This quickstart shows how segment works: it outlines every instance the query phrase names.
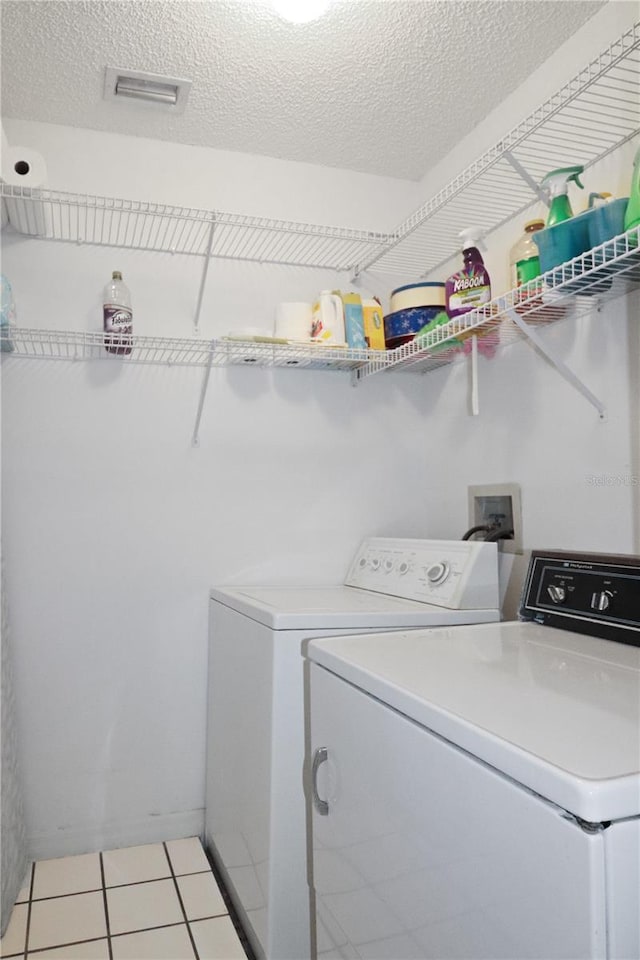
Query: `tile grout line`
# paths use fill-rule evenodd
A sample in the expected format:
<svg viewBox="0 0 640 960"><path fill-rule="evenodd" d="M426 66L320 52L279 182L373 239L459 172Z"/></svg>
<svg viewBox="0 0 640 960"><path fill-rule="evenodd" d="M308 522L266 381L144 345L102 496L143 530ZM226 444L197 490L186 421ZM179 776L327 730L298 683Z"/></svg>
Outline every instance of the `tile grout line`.
<svg viewBox="0 0 640 960"><path fill-rule="evenodd" d="M44 946L29 950L30 928L33 904L92 893L102 893L106 927L106 937L108 948L109 960L113 960L112 938L142 932L178 926L186 926L196 960L200 960L178 883L178 877L205 875L210 874L211 870L198 870L176 875L166 843L162 844L171 874L165 878L155 878L151 880L116 885L112 887L107 887L102 851L98 853L101 877L101 887L92 889L54 896L34 898L36 860L31 865L28 898L23 902L27 909L27 917L24 949L18 953L9 956L26 960L48 950L98 941L106 938L100 937L92 937L60 944ZM158 879L172 879L178 898L184 921L173 924L163 924L121 934L113 934L110 928L107 889L121 889L127 886L137 886L157 882ZM225 914L212 914L206 917L198 918L203 920L214 919Z"/></svg>
<svg viewBox="0 0 640 960"><path fill-rule="evenodd" d="M27 960L30 928L33 894L35 875L36 862L34 861L31 867L31 873L29 889L29 895L27 911L27 919L25 935L24 956L24 960Z"/></svg>
<svg viewBox="0 0 640 960"><path fill-rule="evenodd" d="M131 886L154 882L158 880L169 879L174 875L171 873L162 877L156 877L149 880L134 881L129 883L113 884L107 885L107 889L116 889L123 886ZM176 876L180 877L185 876L193 876L205 873L210 873L210 869L195 871L187 873L174 874Z"/></svg>
<svg viewBox="0 0 640 960"><path fill-rule="evenodd" d="M133 930L129 930L115 934L111 934L111 939L117 939L123 937L127 937L135 934L175 928L185 926L184 920L174 923L157 925ZM40 947L29 952L29 958L34 957L41 953L64 948L65 947L81 945L81 944L98 942L107 938L101 936L74 941L67 942L53 946ZM23 957L22 953L7 955L6 960L12 960L16 957ZM217 919L219 915L212 915L201 919L205 920L212 919Z"/></svg>
<svg viewBox="0 0 640 960"><path fill-rule="evenodd" d="M167 859L171 873L174 885L178 898L183 915L188 934L190 939L196 960L200 960L199 955L195 941L188 919L186 911L172 863L170 857L166 842L163 842L163 846Z"/></svg>
<svg viewBox="0 0 640 960"><path fill-rule="evenodd" d="M105 881L105 874L103 860L103 853L99 851L99 858L102 886L102 892L105 915L109 960L113 960L113 956L109 917L107 891Z"/></svg>
<svg viewBox="0 0 640 960"><path fill-rule="evenodd" d="M100 937L96 937L73 941L69 941L61 944L50 945L31 950L28 955L29 959L33 957L37 957L39 953L48 952L54 950L63 949L67 947L81 945L87 943L95 943L107 939L102 936Z"/></svg>
<svg viewBox="0 0 640 960"><path fill-rule="evenodd" d="M52 895L45 897L34 898L34 903L44 902L56 899L62 899L82 895L86 893L100 893L103 889L102 885L99 887L76 891L64 894ZM150 880L136 881L118 884L105 885L105 890L115 890L130 886L139 886L156 882L159 880L172 880L171 873L163 877L154 878ZM211 869L184 874L176 874L177 877L188 876L196 876L210 873ZM24 900L23 904L28 904L28 900Z"/></svg>

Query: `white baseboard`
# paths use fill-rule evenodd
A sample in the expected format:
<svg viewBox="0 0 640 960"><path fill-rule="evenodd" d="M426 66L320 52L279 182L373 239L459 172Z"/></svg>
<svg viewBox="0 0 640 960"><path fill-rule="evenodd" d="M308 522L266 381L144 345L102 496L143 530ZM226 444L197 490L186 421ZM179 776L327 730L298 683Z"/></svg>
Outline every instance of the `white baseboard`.
<svg viewBox="0 0 640 960"><path fill-rule="evenodd" d="M112 849L192 836L202 836L204 829L204 808L194 810L163 815L151 815L133 820L119 821L89 825L28 836L28 852L31 860L48 859Z"/></svg>

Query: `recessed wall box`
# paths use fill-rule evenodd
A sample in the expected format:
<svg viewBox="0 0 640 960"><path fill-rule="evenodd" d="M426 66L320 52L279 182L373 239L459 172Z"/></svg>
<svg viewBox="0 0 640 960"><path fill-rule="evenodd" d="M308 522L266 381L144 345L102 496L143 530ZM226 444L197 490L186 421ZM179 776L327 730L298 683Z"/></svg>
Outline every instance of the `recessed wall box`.
<svg viewBox="0 0 640 960"><path fill-rule="evenodd" d="M492 484L471 486L468 489L469 513L469 527L484 525L491 527L495 533L513 531L512 539L499 539L500 549L506 553L522 553L522 517L520 488L518 484Z"/></svg>

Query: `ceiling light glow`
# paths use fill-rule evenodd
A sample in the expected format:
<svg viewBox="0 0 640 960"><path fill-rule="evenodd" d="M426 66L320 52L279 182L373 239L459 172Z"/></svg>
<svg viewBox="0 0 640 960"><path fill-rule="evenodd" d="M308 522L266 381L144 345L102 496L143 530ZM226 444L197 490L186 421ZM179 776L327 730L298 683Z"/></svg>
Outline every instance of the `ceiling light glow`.
<svg viewBox="0 0 640 960"><path fill-rule="evenodd" d="M303 23L310 22L319 18L325 14L330 4L331 0L270 0L271 6L282 18L294 23Z"/></svg>

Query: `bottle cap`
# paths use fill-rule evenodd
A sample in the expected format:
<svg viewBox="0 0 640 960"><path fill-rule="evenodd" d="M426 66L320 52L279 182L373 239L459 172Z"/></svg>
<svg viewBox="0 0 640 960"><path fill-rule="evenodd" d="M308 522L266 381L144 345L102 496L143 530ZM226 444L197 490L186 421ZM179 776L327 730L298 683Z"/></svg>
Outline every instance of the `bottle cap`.
<svg viewBox="0 0 640 960"><path fill-rule="evenodd" d="M112 279L114 280L118 280L122 281L122 275L120 271L113 271L112 274Z"/></svg>
<svg viewBox="0 0 640 960"><path fill-rule="evenodd" d="M525 223L524 228L526 232L532 232L539 229L543 229L545 226L545 221L542 219L535 219Z"/></svg>

